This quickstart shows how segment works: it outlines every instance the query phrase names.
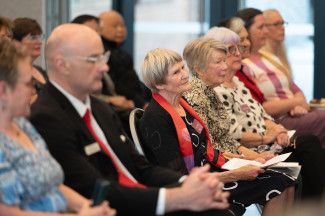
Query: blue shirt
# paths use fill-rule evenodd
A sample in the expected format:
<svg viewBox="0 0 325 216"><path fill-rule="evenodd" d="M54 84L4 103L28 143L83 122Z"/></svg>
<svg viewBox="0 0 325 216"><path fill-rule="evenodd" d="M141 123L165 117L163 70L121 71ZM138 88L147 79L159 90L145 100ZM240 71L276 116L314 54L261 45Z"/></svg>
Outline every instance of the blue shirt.
<svg viewBox="0 0 325 216"><path fill-rule="evenodd" d="M18 118L14 120L20 128L27 134L38 151L36 153L29 150L13 140L2 132L0 132L0 203L19 206L21 209L33 211L56 212L66 211L67 207L66 201L62 193L58 190L58 186L63 182L64 175L61 167L50 154L43 139L31 124L24 118Z"/></svg>

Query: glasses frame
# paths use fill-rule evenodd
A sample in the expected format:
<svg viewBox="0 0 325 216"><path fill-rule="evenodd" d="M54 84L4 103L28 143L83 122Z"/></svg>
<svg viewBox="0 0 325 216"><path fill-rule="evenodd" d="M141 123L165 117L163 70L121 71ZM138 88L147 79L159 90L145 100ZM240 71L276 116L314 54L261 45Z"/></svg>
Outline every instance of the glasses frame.
<svg viewBox="0 0 325 216"><path fill-rule="evenodd" d="M33 41L41 41L45 38L44 34L39 34L35 35L29 34L28 35L24 37L27 39Z"/></svg>
<svg viewBox="0 0 325 216"><path fill-rule="evenodd" d="M227 48L227 54L230 55L236 55L237 51L241 54L245 49L245 46L241 45L242 44L238 44L236 45L231 45L228 47ZM236 49L233 49L234 48Z"/></svg>
<svg viewBox="0 0 325 216"><path fill-rule="evenodd" d="M107 63L110 57L111 52L109 50L107 51L103 54L98 55L84 56L75 56L75 58L77 58L81 60L83 60L89 63L96 64L100 63L102 62Z"/></svg>

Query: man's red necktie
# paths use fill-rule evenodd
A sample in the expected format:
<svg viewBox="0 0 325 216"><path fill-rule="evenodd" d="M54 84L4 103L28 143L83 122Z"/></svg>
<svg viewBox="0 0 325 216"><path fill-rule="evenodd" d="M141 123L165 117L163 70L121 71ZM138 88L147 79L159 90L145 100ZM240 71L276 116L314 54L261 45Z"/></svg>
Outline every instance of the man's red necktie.
<svg viewBox="0 0 325 216"><path fill-rule="evenodd" d="M126 186L130 187L134 187L145 188L145 186L132 179L128 177L124 170L120 166L118 162L117 163L118 158L116 159L115 160L112 154L105 144L97 135L91 124L91 120L90 115L91 115L89 110L88 108L83 118L84 122L86 123L87 127L95 140L99 145L101 148L110 159L113 163L118 173L118 179L120 184Z"/></svg>

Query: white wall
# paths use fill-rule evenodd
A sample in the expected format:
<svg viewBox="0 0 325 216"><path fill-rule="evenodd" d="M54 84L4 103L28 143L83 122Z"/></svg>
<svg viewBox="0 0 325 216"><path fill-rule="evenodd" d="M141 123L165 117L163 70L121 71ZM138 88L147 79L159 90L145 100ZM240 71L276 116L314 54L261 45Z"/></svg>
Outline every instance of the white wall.
<svg viewBox="0 0 325 216"><path fill-rule="evenodd" d="M37 21L41 26L44 32L45 28L45 0L0 0L0 14L1 16L5 16L11 19L12 20L19 17L28 17L37 20ZM41 65L42 61L40 57L35 63Z"/></svg>

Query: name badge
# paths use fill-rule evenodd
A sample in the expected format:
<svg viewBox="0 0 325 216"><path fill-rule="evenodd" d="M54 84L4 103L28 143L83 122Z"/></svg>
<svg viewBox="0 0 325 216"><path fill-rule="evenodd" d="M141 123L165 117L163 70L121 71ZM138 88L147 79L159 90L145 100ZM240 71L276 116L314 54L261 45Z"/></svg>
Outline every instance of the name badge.
<svg viewBox="0 0 325 216"><path fill-rule="evenodd" d="M84 150L87 156L89 156L101 151L99 144L96 142L93 143L88 145L84 147Z"/></svg>

